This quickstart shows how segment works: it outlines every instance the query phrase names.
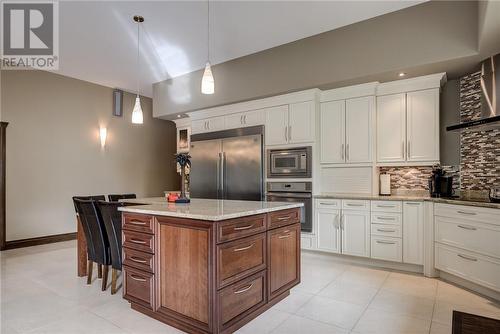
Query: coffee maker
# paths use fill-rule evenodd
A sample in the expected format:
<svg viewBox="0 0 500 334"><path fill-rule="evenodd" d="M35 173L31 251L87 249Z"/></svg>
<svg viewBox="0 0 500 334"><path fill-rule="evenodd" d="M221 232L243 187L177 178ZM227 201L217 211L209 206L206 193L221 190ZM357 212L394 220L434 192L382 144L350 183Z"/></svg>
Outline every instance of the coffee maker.
<svg viewBox="0 0 500 334"><path fill-rule="evenodd" d="M431 177L429 179L429 189L431 197L452 197L453 193L452 187L453 183L453 175L446 175L445 171L439 166L434 166Z"/></svg>

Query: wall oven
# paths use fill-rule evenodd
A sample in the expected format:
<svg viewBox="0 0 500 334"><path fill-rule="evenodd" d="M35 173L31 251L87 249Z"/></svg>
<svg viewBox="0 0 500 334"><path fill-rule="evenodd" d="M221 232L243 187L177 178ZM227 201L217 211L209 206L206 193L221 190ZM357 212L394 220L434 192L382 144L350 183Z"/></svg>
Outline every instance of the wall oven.
<svg viewBox="0 0 500 334"><path fill-rule="evenodd" d="M312 214L312 182L268 182L267 184L266 201L289 202L297 202L305 204L301 209L301 231L306 232L312 232L312 223L313 219Z"/></svg>
<svg viewBox="0 0 500 334"><path fill-rule="evenodd" d="M283 149L271 149L267 151L267 178L311 178L312 154L312 149L309 145L308 147L291 148Z"/></svg>

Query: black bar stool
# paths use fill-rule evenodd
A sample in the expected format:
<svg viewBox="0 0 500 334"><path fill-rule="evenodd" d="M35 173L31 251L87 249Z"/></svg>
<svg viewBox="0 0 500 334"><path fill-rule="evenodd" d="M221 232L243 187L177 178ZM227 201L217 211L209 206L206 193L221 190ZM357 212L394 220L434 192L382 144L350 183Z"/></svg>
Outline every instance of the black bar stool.
<svg viewBox="0 0 500 334"><path fill-rule="evenodd" d="M133 199L137 198L136 195L137 194L112 194L108 195L109 202L116 202L120 200L121 199Z"/></svg>

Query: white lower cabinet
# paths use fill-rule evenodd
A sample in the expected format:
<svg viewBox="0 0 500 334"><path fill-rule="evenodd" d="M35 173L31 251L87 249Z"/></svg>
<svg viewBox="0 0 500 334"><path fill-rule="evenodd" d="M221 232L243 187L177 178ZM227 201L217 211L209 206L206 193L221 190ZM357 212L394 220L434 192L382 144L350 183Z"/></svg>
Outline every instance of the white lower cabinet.
<svg viewBox="0 0 500 334"><path fill-rule="evenodd" d="M342 241L342 253L344 254L365 257L370 257L370 212L365 211L343 210L341 219Z"/></svg>
<svg viewBox="0 0 500 334"><path fill-rule="evenodd" d="M371 238L371 257L375 259L379 259L383 260L401 262L402 260L402 238L384 237L372 235Z"/></svg>
<svg viewBox="0 0 500 334"><path fill-rule="evenodd" d="M316 210L317 232L318 236L317 241L317 247L318 249L335 253L341 253L341 246L340 215L340 210L335 210L321 209L321 208Z"/></svg>
<svg viewBox="0 0 500 334"><path fill-rule="evenodd" d="M302 233L301 236L301 249L314 250L316 245L316 239L314 234L306 233Z"/></svg>
<svg viewBox="0 0 500 334"><path fill-rule="evenodd" d="M424 231L424 221L423 202L403 202L403 262L412 264L423 265L423 260L424 254L423 247L424 243L423 239Z"/></svg>

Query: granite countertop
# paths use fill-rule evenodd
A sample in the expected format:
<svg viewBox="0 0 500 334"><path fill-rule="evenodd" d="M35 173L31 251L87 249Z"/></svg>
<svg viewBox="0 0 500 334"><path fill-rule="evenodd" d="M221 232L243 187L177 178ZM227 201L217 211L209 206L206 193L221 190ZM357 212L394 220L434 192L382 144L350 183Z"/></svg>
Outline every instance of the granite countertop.
<svg viewBox="0 0 500 334"><path fill-rule="evenodd" d="M218 221L259 214L282 210L303 207L302 203L277 202L255 201L227 200L203 199L191 199L191 203L168 203L164 197L156 197L154 198L142 198L130 200L128 199L122 201L128 203L138 203L146 205L137 205L120 207L119 210L125 212L184 218L212 221Z"/></svg>
<svg viewBox="0 0 500 334"><path fill-rule="evenodd" d="M435 198L428 196L406 194L399 194L387 196L381 195L370 195L342 193L322 193L324 194L315 195L314 198L321 199L348 199L371 200L400 201L431 201L436 203L440 203L481 207L500 209L500 203L494 203L477 199L476 200L472 199Z"/></svg>

